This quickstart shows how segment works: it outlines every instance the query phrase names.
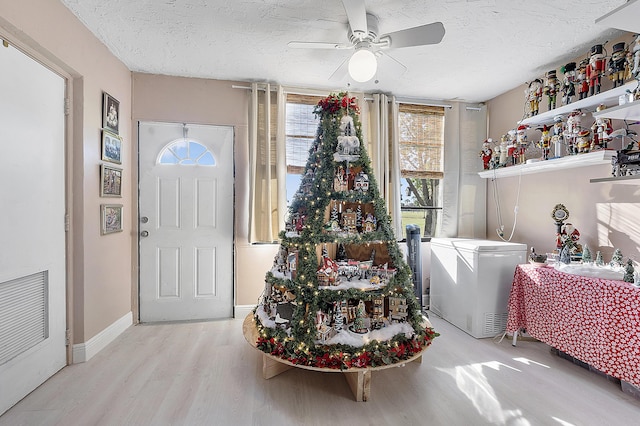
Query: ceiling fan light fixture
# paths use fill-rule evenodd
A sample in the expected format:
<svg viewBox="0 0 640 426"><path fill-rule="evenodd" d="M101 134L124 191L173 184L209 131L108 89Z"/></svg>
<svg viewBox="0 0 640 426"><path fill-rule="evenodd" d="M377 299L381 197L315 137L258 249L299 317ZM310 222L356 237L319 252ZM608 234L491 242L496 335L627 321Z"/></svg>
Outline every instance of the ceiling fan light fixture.
<svg viewBox="0 0 640 426"><path fill-rule="evenodd" d="M349 60L348 67L349 75L357 82L365 82L371 80L377 72L377 60L374 54L371 50L364 48L360 48L354 53Z"/></svg>

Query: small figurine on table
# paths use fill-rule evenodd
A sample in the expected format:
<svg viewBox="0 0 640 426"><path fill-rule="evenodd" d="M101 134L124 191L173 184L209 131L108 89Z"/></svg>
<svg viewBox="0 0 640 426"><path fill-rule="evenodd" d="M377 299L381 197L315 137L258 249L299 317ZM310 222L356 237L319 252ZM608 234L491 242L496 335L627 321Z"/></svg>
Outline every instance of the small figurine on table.
<svg viewBox="0 0 640 426"><path fill-rule="evenodd" d="M490 145L492 141L490 137L489 139L485 140L482 145L482 149L479 155L482 158L484 170L488 170L490 167L490 162L492 158L493 154L493 150L491 149L491 145Z"/></svg>
<svg viewBox="0 0 640 426"><path fill-rule="evenodd" d="M627 69L627 49L624 42L621 42L614 45L608 69L609 73L609 77L613 82L613 88L623 85Z"/></svg>
<svg viewBox="0 0 640 426"><path fill-rule="evenodd" d="M561 71L564 75L562 90L563 96L563 104L567 105L572 102L572 98L576 93L575 89L576 77L576 62L570 62L562 67Z"/></svg>
<svg viewBox="0 0 640 426"><path fill-rule="evenodd" d="M546 79L545 84L543 90L544 94L548 97L548 111L556 108L557 93L559 89L559 82L556 75L556 70L551 70L546 73Z"/></svg>
<svg viewBox="0 0 640 426"><path fill-rule="evenodd" d="M526 96L529 103L529 117L534 116L538 114L539 110L539 103L542 96L543 89L543 85L541 79L535 79L529 83L528 87L525 91Z"/></svg>
<svg viewBox="0 0 640 426"><path fill-rule="evenodd" d="M589 82L589 96L600 93L601 85L601 78L605 71L606 67L606 58L603 52L603 45L597 44L592 46L590 52L588 65L586 69L587 79Z"/></svg>

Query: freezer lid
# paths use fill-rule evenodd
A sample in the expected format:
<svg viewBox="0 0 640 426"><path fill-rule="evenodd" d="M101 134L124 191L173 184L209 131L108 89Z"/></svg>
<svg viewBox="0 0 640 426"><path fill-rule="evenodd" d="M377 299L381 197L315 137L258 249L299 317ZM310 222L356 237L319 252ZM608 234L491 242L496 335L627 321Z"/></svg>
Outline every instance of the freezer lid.
<svg viewBox="0 0 640 426"><path fill-rule="evenodd" d="M527 244L499 241L475 239L455 238L431 238L431 246L437 246L454 248L458 250L476 251L480 252L515 251L527 251Z"/></svg>

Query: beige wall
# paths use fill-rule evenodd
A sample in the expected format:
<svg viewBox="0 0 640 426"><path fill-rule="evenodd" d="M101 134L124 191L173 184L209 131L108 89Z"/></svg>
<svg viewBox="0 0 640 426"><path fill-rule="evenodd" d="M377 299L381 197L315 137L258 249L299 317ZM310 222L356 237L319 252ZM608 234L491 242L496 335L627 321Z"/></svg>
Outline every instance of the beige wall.
<svg viewBox="0 0 640 426"><path fill-rule="evenodd" d="M0 30L9 41L33 51L46 62L62 70L72 77L73 96L72 100L73 112L68 145L70 149L68 169L69 180L67 196L71 204L71 247L72 269L68 277L73 295L70 319L72 323L74 343L85 342L132 310L130 298L132 282L131 242L132 236L130 223L124 223L124 232L105 236L100 236L100 203L123 203L125 214L130 214L133 204L131 187L133 155L130 130L131 81L130 72L57 0L0 0ZM99 175L101 136L102 94L104 90L120 101L120 133L123 137L125 150L123 154L123 196L120 200L99 198Z"/></svg>
<svg viewBox="0 0 640 426"><path fill-rule="evenodd" d="M495 184L487 179L487 238L495 240L499 239L495 231L498 226L495 197L497 192L500 202L500 209L505 227L505 235L509 237L514 221L514 208L518 203L519 211L513 241L524 243L535 248L538 253L546 253L555 247L555 225L550 215L554 206L559 203L564 204L570 212L570 221L581 233L580 243L587 243L594 254L596 250L602 251L605 261L609 260L614 248L620 248L624 256L640 261L640 230L634 224L640 213L640 185L626 185L603 183L592 184L588 181L593 178L610 177L611 165L600 165L527 175L496 179ZM523 85L489 101L489 135L496 141L510 129L515 128L522 116L525 100ZM540 132L529 130L529 140L539 138ZM613 84L607 79L603 79L603 91L611 88ZM558 69L558 77L564 77L559 71L564 62L546 67ZM546 97L542 97L541 112L547 111ZM589 113L583 120L590 126L593 120ZM631 41L631 33L620 40ZM615 40L606 45L610 52ZM614 120L614 127L620 127L621 122ZM621 142L616 142L612 147L619 148ZM519 192L519 203L515 202Z"/></svg>

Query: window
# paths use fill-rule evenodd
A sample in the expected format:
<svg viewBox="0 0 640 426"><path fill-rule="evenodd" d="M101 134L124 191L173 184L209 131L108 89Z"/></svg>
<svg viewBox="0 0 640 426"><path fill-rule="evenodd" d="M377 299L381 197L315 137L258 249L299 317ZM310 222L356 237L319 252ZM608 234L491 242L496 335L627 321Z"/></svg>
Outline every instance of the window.
<svg viewBox="0 0 640 426"><path fill-rule="evenodd" d="M286 186L287 194L287 204L290 205L295 193L300 185L309 154L310 149L315 139L319 123L319 119L313 112L315 107L322 98L321 96L314 96L291 94L287 94L285 135L287 174Z"/></svg>
<svg viewBox="0 0 640 426"><path fill-rule="evenodd" d="M163 164L199 165L204 166L215 166L215 160L211 152L203 145L192 140L183 139L179 139L166 146L160 153L158 163Z"/></svg>
<svg viewBox="0 0 640 426"><path fill-rule="evenodd" d="M399 103L399 157L401 181L401 201L402 229L406 229L406 225L411 224L418 225L422 230L422 236L427 237L435 235L440 219L442 209L441 198L441 181L444 175L443 166L444 126L444 107Z"/></svg>

